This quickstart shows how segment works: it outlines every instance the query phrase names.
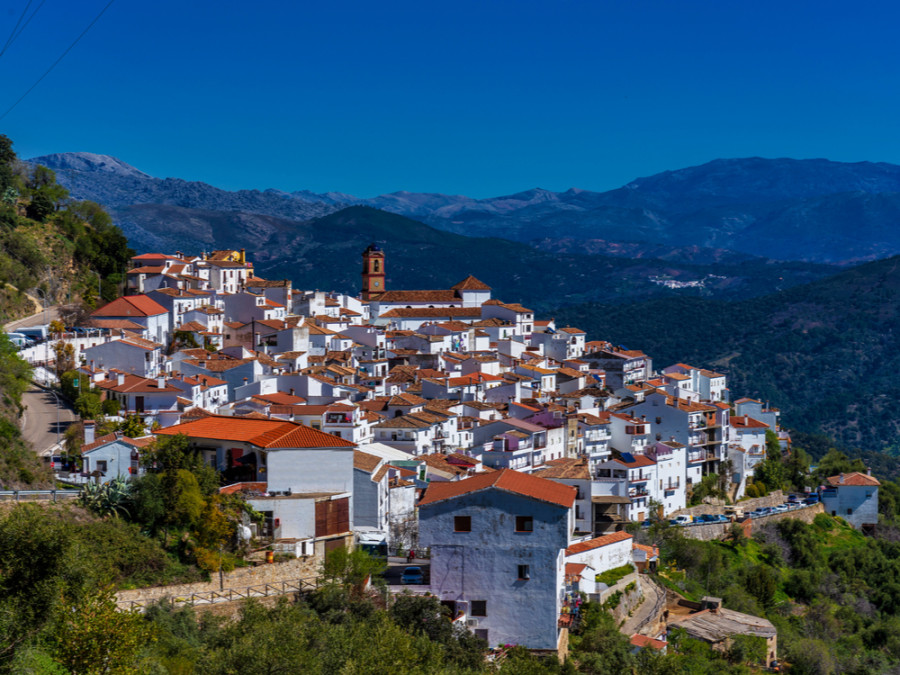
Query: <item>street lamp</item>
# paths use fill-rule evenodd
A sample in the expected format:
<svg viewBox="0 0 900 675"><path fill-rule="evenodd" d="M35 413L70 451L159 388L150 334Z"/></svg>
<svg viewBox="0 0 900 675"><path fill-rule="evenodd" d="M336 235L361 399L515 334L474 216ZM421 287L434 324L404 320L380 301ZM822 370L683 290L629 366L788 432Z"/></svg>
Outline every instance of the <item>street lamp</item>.
<svg viewBox="0 0 900 675"><path fill-rule="evenodd" d="M44 324L46 326L48 326L47 315L47 297L45 292L42 289L38 288L36 290L40 295L43 302ZM45 337L45 371L49 362L49 342Z"/></svg>

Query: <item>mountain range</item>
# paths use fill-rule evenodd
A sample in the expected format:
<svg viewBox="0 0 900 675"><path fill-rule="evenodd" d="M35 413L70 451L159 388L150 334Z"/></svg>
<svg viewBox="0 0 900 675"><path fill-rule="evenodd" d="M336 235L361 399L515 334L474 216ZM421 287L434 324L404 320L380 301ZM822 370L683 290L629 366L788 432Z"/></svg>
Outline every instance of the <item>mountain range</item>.
<svg viewBox="0 0 900 675"><path fill-rule="evenodd" d="M458 195L400 192L365 199L337 192L258 190L225 191L201 182L152 177L115 158L87 153L59 153L29 160L52 168L74 197L96 201L111 209L121 222L120 210L140 204L155 204L210 211L235 212L303 221L327 215L348 206L365 205L418 220L436 228L468 236L494 237L530 243L557 238L560 232L595 249L607 241L654 249L673 249L695 248L707 262L714 262L722 250L768 259L847 264L900 254L900 166L873 162L843 163L819 159L719 159L697 166L637 179L620 188L605 192L572 189L562 192L537 189L483 200Z"/></svg>

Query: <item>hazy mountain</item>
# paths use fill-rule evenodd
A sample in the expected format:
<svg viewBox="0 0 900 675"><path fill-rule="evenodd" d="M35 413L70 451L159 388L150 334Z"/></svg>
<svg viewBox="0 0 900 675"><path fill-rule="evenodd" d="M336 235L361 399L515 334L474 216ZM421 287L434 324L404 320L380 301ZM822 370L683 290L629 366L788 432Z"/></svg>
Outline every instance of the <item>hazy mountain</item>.
<svg viewBox="0 0 900 675"><path fill-rule="evenodd" d="M536 309L606 297L624 301L685 293L715 297L745 298L833 274L833 267L803 263L776 263L746 256L729 260L727 264L698 264L683 260L636 259L548 250L509 240L474 238L443 231L409 218L363 206L350 207L317 219L301 222L257 214L203 210L168 205L140 204L111 210L133 247L142 250L199 252L223 248L246 248L260 276L292 279L297 287L356 291L360 285L361 252L370 243L377 242L388 252L387 283L389 288L447 288L470 273L494 287L498 298L528 303ZM702 288L674 291L652 281L654 277L686 281L705 280Z"/></svg>
<svg viewBox="0 0 900 675"><path fill-rule="evenodd" d="M672 298L618 306L590 303L557 311L557 320L577 325L599 339L606 339L651 353L660 367L680 361L700 367L711 367L728 374L730 390L772 402L782 410L785 424L807 432L823 432L850 446L897 453L900 448L900 419L893 413L900 394L900 383L895 374L900 366L900 255L854 267L831 277L769 295L738 302L724 302L694 298Z"/></svg>
<svg viewBox="0 0 900 675"><path fill-rule="evenodd" d="M687 247L710 248L782 260L851 263L900 253L900 167L883 163L842 163L819 159L719 159L701 165L637 179L621 188L602 193L573 189L561 193L538 189L487 199L473 199L466 196L399 192L364 200L338 192L319 194L308 191L250 190L228 192L200 182L153 178L114 158L86 153L65 153L32 159L57 170L60 182L78 199L91 199L112 208L141 204L160 204L212 211L241 212L299 220L319 217L351 205L366 205L420 220L437 228L470 236L499 237L526 242L560 237L633 243L683 250Z"/></svg>

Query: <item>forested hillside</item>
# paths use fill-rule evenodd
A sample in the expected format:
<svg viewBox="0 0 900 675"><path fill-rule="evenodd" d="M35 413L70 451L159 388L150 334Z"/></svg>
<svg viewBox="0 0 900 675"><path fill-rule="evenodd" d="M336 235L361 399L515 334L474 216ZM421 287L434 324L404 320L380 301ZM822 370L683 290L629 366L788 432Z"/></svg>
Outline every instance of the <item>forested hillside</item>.
<svg viewBox="0 0 900 675"><path fill-rule="evenodd" d="M41 166L28 166L18 161L9 138L0 134L0 324L36 312L43 305L70 304L75 308L83 304L88 308L97 305L98 276L103 299L109 300L117 296L131 254L126 239L101 207L95 203L70 200L67 191L55 181L54 171ZM0 489L35 486L52 487L52 476L22 439L18 424L22 410L21 395L29 385L30 371L5 336L0 336Z"/></svg>
<svg viewBox="0 0 900 675"><path fill-rule="evenodd" d="M900 398L900 386L895 376L900 363L900 256L859 266L829 278L763 297L732 303L686 298L655 301L623 307L589 304L559 310L556 320L579 326L593 336L647 351L659 367L681 361L727 373L731 390L768 401L782 410L785 425L804 431L826 433L848 447L895 452L900 446L900 421L893 412L895 402Z"/></svg>

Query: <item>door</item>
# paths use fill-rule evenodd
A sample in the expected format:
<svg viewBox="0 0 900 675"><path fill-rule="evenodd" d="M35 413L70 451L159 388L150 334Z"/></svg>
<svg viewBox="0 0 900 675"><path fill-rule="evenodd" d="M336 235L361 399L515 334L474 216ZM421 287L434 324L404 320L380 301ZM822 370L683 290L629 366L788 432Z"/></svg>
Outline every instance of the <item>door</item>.
<svg viewBox="0 0 900 675"><path fill-rule="evenodd" d="M135 408L136 412L140 413L144 412L144 396L135 396Z"/></svg>

